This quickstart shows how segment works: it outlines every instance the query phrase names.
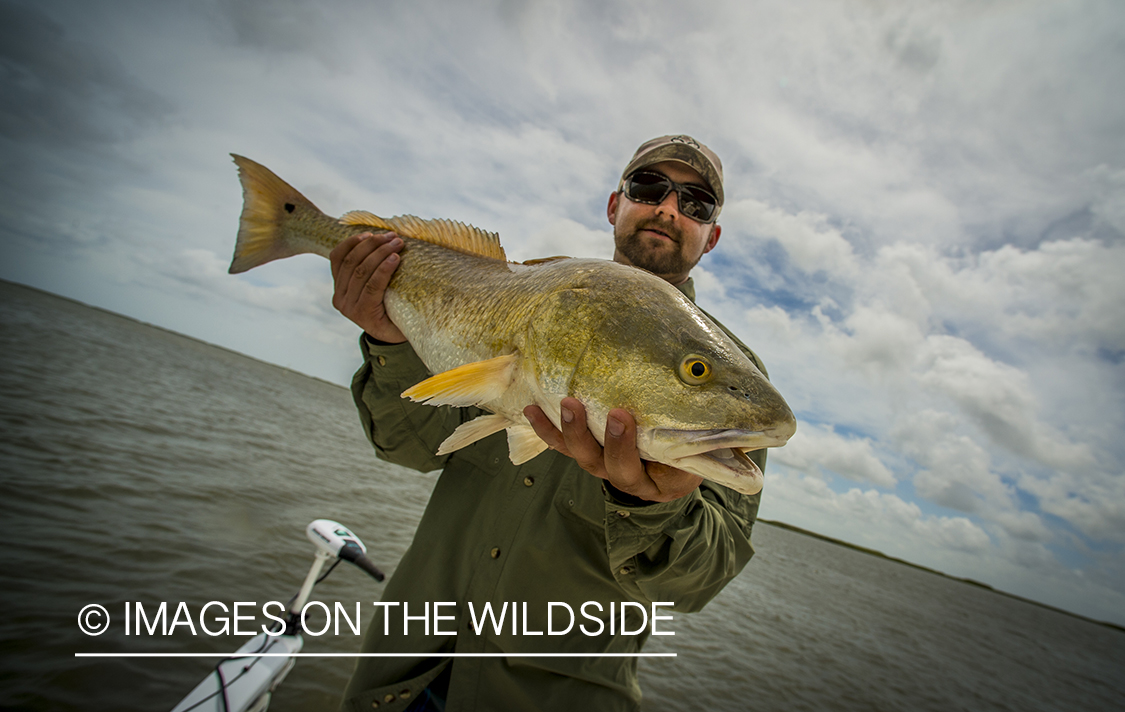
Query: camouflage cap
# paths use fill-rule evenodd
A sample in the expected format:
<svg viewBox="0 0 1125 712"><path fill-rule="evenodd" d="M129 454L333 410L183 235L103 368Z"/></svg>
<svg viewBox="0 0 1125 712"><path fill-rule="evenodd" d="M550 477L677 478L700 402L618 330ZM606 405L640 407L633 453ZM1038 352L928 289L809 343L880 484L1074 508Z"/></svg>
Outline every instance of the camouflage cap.
<svg viewBox="0 0 1125 712"><path fill-rule="evenodd" d="M669 135L650 140L640 146L623 172L617 189L622 190L625 178L639 169L665 161L675 161L683 163L695 169L703 178L715 194L720 208L724 203L722 164L717 155L706 146L687 135Z"/></svg>

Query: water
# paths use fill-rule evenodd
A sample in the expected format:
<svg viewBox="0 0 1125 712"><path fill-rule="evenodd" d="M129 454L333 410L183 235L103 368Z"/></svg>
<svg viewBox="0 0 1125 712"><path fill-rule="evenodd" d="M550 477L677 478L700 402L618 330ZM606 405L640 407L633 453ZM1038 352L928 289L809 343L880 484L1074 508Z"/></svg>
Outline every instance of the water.
<svg viewBox="0 0 1125 712"><path fill-rule="evenodd" d="M193 613L208 602L287 600L297 589L312 555L302 527L319 516L342 520L366 540L376 561L392 572L413 532L435 479L375 461L345 389L165 331L32 290L0 282L0 566L5 616L0 619L4 664L0 672L0 709L167 710L205 675L215 661L183 659L77 659L75 652L230 652L246 638L194 636L182 625L171 636L124 636L121 619L126 601L185 603ZM652 638L648 651L679 653L675 659L645 659L641 665L646 710L1125 710L1125 632L764 523L755 528L756 558L702 614L674 616L674 636ZM274 711L334 709L353 663L346 659L303 659L270 706ZM351 568L338 570L316 590L317 599L347 602L378 600L382 587ZM77 612L89 602L105 605L116 624L103 636L89 638L77 630ZM305 652L350 652L360 640L347 631L306 640Z"/></svg>

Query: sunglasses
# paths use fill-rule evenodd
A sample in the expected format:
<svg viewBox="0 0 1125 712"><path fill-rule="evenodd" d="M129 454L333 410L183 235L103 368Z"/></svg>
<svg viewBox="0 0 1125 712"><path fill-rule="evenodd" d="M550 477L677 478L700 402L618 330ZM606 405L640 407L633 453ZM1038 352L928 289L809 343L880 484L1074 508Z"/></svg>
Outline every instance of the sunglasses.
<svg viewBox="0 0 1125 712"><path fill-rule="evenodd" d="M677 194L679 211L684 215L700 223L710 223L716 219L718 211L718 201L714 194L700 186L678 183L659 173L641 170L629 175L623 183L623 191L630 200L639 203L657 205L663 202L671 190L675 190Z"/></svg>

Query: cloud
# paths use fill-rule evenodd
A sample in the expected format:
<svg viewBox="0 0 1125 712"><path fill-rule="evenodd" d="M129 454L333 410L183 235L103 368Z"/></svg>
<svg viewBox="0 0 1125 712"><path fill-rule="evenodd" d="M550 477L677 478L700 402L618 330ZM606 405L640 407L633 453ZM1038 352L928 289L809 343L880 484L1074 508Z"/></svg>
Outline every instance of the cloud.
<svg viewBox="0 0 1125 712"><path fill-rule="evenodd" d="M724 207L721 220L728 226L761 239L772 239L780 243L796 268L806 273L827 272L830 277L852 281L858 276L858 267L852 246L839 231L829 226L826 216L803 211L793 215L754 199L742 199Z"/></svg>
<svg viewBox="0 0 1125 712"><path fill-rule="evenodd" d="M912 366L923 337L918 325L911 319L878 306L874 307L857 305L844 321L841 329L825 318L826 338L833 342L844 362L851 368L864 371L876 379L898 374ZM824 315L819 307L813 312L818 315Z"/></svg>
<svg viewBox="0 0 1125 712"><path fill-rule="evenodd" d="M1095 541L1125 543L1125 480L1119 472L1080 477L1073 476L1063 472L1044 477L1026 475L1019 480L1020 487L1036 496L1043 511L1058 517Z"/></svg>
<svg viewBox="0 0 1125 712"><path fill-rule="evenodd" d="M814 473L820 468L840 475L851 480L869 483L884 487L894 487L895 477L874 452L871 438L849 438L838 435L831 426L820 426L804 422L785 447L775 452L774 459L801 472Z"/></svg>
<svg viewBox="0 0 1125 712"><path fill-rule="evenodd" d="M589 228L566 218L561 218L546 224L543 229L518 243L516 250L509 253L509 259L520 261L537 257L545 257L560 254L577 257L592 257L611 260L614 250L614 241L611 229L598 230Z"/></svg>
<svg viewBox="0 0 1125 712"><path fill-rule="evenodd" d="M958 433L960 419L952 413L933 410L924 411L904 417L891 433L902 453L908 456L922 468L912 479L917 493L932 502L967 513L984 513L1015 508L1014 488L992 470L993 462L987 450L969 436Z"/></svg>
<svg viewBox="0 0 1125 712"><path fill-rule="evenodd" d="M109 48L90 44L80 33L72 33L37 8L0 2L0 119L0 135L17 140L92 147L102 143L125 140L141 129L151 127L166 117L171 107L160 95L142 86L129 72Z"/></svg>
<svg viewBox="0 0 1125 712"><path fill-rule="evenodd" d="M227 271L229 263L206 250L194 249L182 251L171 259L151 266L154 270L183 284L194 292L229 302L239 302L255 308L287 315L302 315L330 322L338 316L331 306L333 291L331 281L323 279L309 281L301 285L274 286L255 284L249 280L232 277Z"/></svg>
<svg viewBox="0 0 1125 712"><path fill-rule="evenodd" d="M1110 315L1125 306L1125 288L1117 277L1125 267L1125 242L1111 243L1085 236L1096 230L1088 225L1078 234L1064 240L1045 241L1032 250L1010 245L983 251L970 257L941 255L936 249L913 245L892 245L881 250L875 266L881 274L891 273L915 292L926 317L954 321L978 332L1000 333L1009 338L1036 342L1053 351L1085 351L1088 355L1099 350L1120 351L1125 343L1125 327Z"/></svg>
<svg viewBox="0 0 1125 712"><path fill-rule="evenodd" d="M1051 542L1056 538L1041 516L1035 513L1026 511L1003 511L993 513L990 518L998 524L1009 535L1018 540L1035 543L1042 543ZM1053 562L1053 556L1044 549L1036 549L1037 554L1036 559L1043 562Z"/></svg>
<svg viewBox="0 0 1125 712"><path fill-rule="evenodd" d="M926 347L920 355L921 385L949 396L992 440L1015 454L1034 458L1049 466L1088 469L1096 463L1088 445L1071 443L1061 432L1035 418L1036 406L1026 374L1008 365L988 358L963 339L944 335L927 336Z"/></svg>
<svg viewBox="0 0 1125 712"><path fill-rule="evenodd" d="M992 541L984 530L966 517L925 516L918 506L893 494L853 488L838 494L819 478L794 476L785 472L769 476L769 494L779 501L762 514L769 517L775 508L788 514L788 520L822 531L814 522L845 522L849 540L876 548L890 555L901 556L907 552L924 550L928 558L936 552L951 551L981 556L992 548ZM802 510L803 514L795 515L794 508Z"/></svg>

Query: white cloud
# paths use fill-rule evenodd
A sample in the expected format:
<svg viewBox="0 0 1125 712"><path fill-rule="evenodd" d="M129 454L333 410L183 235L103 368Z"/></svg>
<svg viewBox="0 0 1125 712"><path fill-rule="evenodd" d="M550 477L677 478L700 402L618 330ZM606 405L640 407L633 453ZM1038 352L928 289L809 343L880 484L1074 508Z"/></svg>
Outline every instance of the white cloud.
<svg viewBox="0 0 1125 712"><path fill-rule="evenodd" d="M846 336L839 330L829 325L827 336L835 342L844 361L852 368L871 372L876 377L885 376L900 372L910 367L923 340L921 331L914 321L880 307L857 306L844 322L844 327L850 332Z"/></svg>
<svg viewBox="0 0 1125 712"><path fill-rule="evenodd" d="M1095 463L1088 446L1069 442L1064 435L1036 418L1036 404L1026 374L1008 365L986 357L965 340L946 335L932 335L927 338L926 347L920 355L921 384L948 396L995 442L1016 454L1032 457L1050 466L1086 469Z"/></svg>
<svg viewBox="0 0 1125 712"><path fill-rule="evenodd" d="M851 244L836 230L828 225L826 216L802 211L794 216L755 199L743 199L724 206L721 220L729 228L761 238L776 240L781 244L796 267L807 273L826 272L832 277L851 281L857 277L858 268Z"/></svg>
<svg viewBox="0 0 1125 712"><path fill-rule="evenodd" d="M1043 543L1052 541L1055 537L1040 515L1026 511L1002 511L993 513L990 518L998 524L1010 536L1019 540L1036 543ZM1037 560L1049 562L1053 560L1053 555L1041 548L1036 548Z"/></svg>
<svg viewBox="0 0 1125 712"><path fill-rule="evenodd" d="M876 549L893 556L903 556L912 551L925 551L928 558L945 549L979 556L991 550L991 540L984 530L966 517L925 516L918 506L894 494L853 488L841 493L834 492L822 479L811 477L796 477L785 471L768 476L769 496L777 501L763 507L763 517L777 517L776 511L784 513L784 519L823 533L827 524L831 528L840 527L847 531L848 540Z"/></svg>
<svg viewBox="0 0 1125 712"><path fill-rule="evenodd" d="M561 218L549 223L539 231L518 242L514 248L507 250L508 258L516 261L558 255L611 259L614 251L613 235L607 224L607 229L601 230L590 229L572 220Z"/></svg>
<svg viewBox="0 0 1125 712"><path fill-rule="evenodd" d="M819 467L852 480L871 483L883 487L894 487L895 476L880 460L875 452L870 438L847 438L836 433L833 428L804 423L783 449L775 451L773 459L802 472L815 473Z"/></svg>
<svg viewBox="0 0 1125 712"><path fill-rule="evenodd" d="M943 506L969 513L985 513L1014 507L1012 486L1004 483L998 475L992 471L992 460L986 449L970 437L958 433L959 419L954 413L926 410L904 417L891 432L901 450L922 468L913 479L914 487L922 497Z"/></svg>
<svg viewBox="0 0 1125 712"><path fill-rule="evenodd" d="M1047 477L1024 476L1019 482L1020 487L1037 496L1043 511L1059 517L1094 539L1109 542L1125 543L1125 478L1119 473L1077 477L1065 472L1061 472Z"/></svg>

